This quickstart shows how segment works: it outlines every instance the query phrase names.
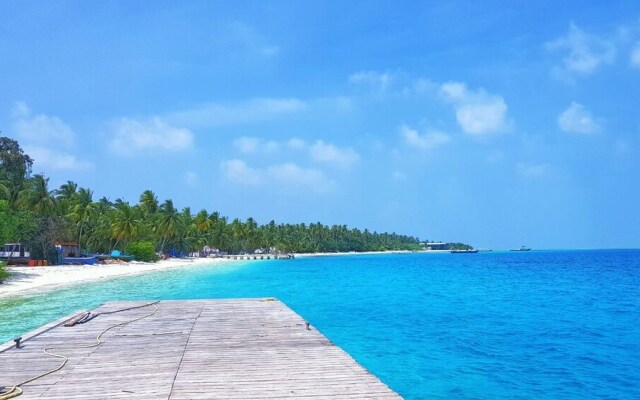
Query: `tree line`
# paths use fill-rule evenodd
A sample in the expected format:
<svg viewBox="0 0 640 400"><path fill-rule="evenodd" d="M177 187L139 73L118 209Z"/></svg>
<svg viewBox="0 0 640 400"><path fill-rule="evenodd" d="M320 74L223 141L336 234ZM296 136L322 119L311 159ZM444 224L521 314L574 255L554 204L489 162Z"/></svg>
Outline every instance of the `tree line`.
<svg viewBox="0 0 640 400"><path fill-rule="evenodd" d="M397 250L417 250L421 248L419 238L392 233L380 233L339 225L328 226L320 223L301 224L275 223L259 224L252 218L231 220L215 211L201 210L195 213L188 207L178 210L171 199L160 201L152 190L142 192L137 202L132 204L122 199L111 201L105 197L95 200L90 188L79 187L77 183L68 181L56 189L49 189L49 178L39 174L31 175L33 160L20 147L16 141L6 137L0 137L0 242L10 241L21 242L29 247L34 258L55 260L55 243L61 241L78 242L84 252L104 254L116 250L126 251L134 243L146 242L152 243L157 253L174 252L188 253L202 250L205 246L232 254L245 252L252 253L258 249L281 252L351 252Z"/></svg>

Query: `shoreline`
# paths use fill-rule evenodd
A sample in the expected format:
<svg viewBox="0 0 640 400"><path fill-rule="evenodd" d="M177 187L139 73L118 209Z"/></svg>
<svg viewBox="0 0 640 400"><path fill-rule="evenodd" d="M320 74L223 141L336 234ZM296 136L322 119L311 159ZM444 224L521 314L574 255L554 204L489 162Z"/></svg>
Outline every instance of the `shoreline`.
<svg viewBox="0 0 640 400"><path fill-rule="evenodd" d="M11 266L6 269L14 275L0 285L0 300L21 295L41 293L60 288L86 282L102 281L114 278L130 276L182 267L208 265L237 262L236 260L217 258L190 258L186 259L175 259L161 260L155 263L131 262L119 264L105 264L70 266L26 267L19 267Z"/></svg>
<svg viewBox="0 0 640 400"><path fill-rule="evenodd" d="M134 262L127 262L119 264L105 264L70 266L24 267L11 266L6 269L15 275L0 285L0 300L23 295L37 294L82 283L101 281L119 277L131 276L182 267L219 264L243 261L224 258L188 258L186 259L175 259L161 260L155 263ZM364 255L405 254L414 253L449 253L449 251L418 251L401 250L397 251L344 252L330 253L293 253L296 258L326 257Z"/></svg>
<svg viewBox="0 0 640 400"><path fill-rule="evenodd" d="M333 252L305 253L291 253L297 258L317 257L334 256L344 256L367 255L373 255L396 254L411 254L415 253L428 254L440 254L451 253L451 250L389 250L387 251L378 251L356 252Z"/></svg>

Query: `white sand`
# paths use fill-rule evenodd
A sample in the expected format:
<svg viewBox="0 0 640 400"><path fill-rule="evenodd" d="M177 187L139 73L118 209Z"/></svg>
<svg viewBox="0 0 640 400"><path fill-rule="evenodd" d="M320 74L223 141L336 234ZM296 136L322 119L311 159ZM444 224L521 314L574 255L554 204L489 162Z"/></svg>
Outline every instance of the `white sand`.
<svg viewBox="0 0 640 400"><path fill-rule="evenodd" d="M120 276L126 276L173 268L197 265L208 265L235 261L218 258L195 258L193 259L175 259L163 260L156 263L149 263L133 262L120 264L102 265L64 266L38 267L10 267L6 268L15 275L0 285L0 298L18 295L28 292L40 292L63 286L90 281L102 280Z"/></svg>

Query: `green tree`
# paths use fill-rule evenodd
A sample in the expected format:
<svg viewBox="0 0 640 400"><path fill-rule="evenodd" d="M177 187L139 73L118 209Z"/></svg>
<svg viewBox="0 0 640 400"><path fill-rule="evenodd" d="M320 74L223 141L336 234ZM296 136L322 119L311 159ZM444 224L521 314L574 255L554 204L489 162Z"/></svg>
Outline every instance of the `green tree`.
<svg viewBox="0 0 640 400"><path fill-rule="evenodd" d="M8 180L11 184L16 185L20 182L23 181L30 175L33 161L20 147L17 141L11 139L6 137L0 137L0 175L4 180Z"/></svg>
<svg viewBox="0 0 640 400"><path fill-rule="evenodd" d="M49 178L46 178L42 175L38 174L28 180L25 188L20 192L19 205L34 212L40 216L50 216L56 211L57 203L56 199L54 195L55 192L48 189Z"/></svg>
<svg viewBox="0 0 640 400"><path fill-rule="evenodd" d="M116 241L113 248L117 248L117 245L121 242L126 243L134 239L138 236L140 225L140 220L134 208L127 203L122 203L116 210L113 216L113 221L111 221L110 226L111 239Z"/></svg>
<svg viewBox="0 0 640 400"><path fill-rule="evenodd" d="M164 250L165 246L169 240L173 239L178 232L181 221L181 215L174 206L172 200L166 200L160 207L157 220L154 231L161 237L160 250L161 254Z"/></svg>

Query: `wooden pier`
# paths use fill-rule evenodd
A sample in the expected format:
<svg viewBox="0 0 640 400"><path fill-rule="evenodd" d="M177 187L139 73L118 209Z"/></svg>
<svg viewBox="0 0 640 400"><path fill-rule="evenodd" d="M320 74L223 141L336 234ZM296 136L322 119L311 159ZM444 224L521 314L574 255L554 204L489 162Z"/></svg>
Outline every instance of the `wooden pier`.
<svg viewBox="0 0 640 400"><path fill-rule="evenodd" d="M97 317L83 324L65 328L64 323L77 313L54 322L24 336L19 349L12 341L0 346L0 386L12 386L58 367L64 359L46 355L43 350L68 357L68 362L60 370L21 386L23 393L16 399L21 400L40 398L53 399L272 399L289 398L314 399L334 398L347 399L397 399L402 398L360 365L284 304L274 299L249 299L245 300L211 300L144 302L110 302L90 312ZM95 338L103 332L100 345Z"/></svg>

